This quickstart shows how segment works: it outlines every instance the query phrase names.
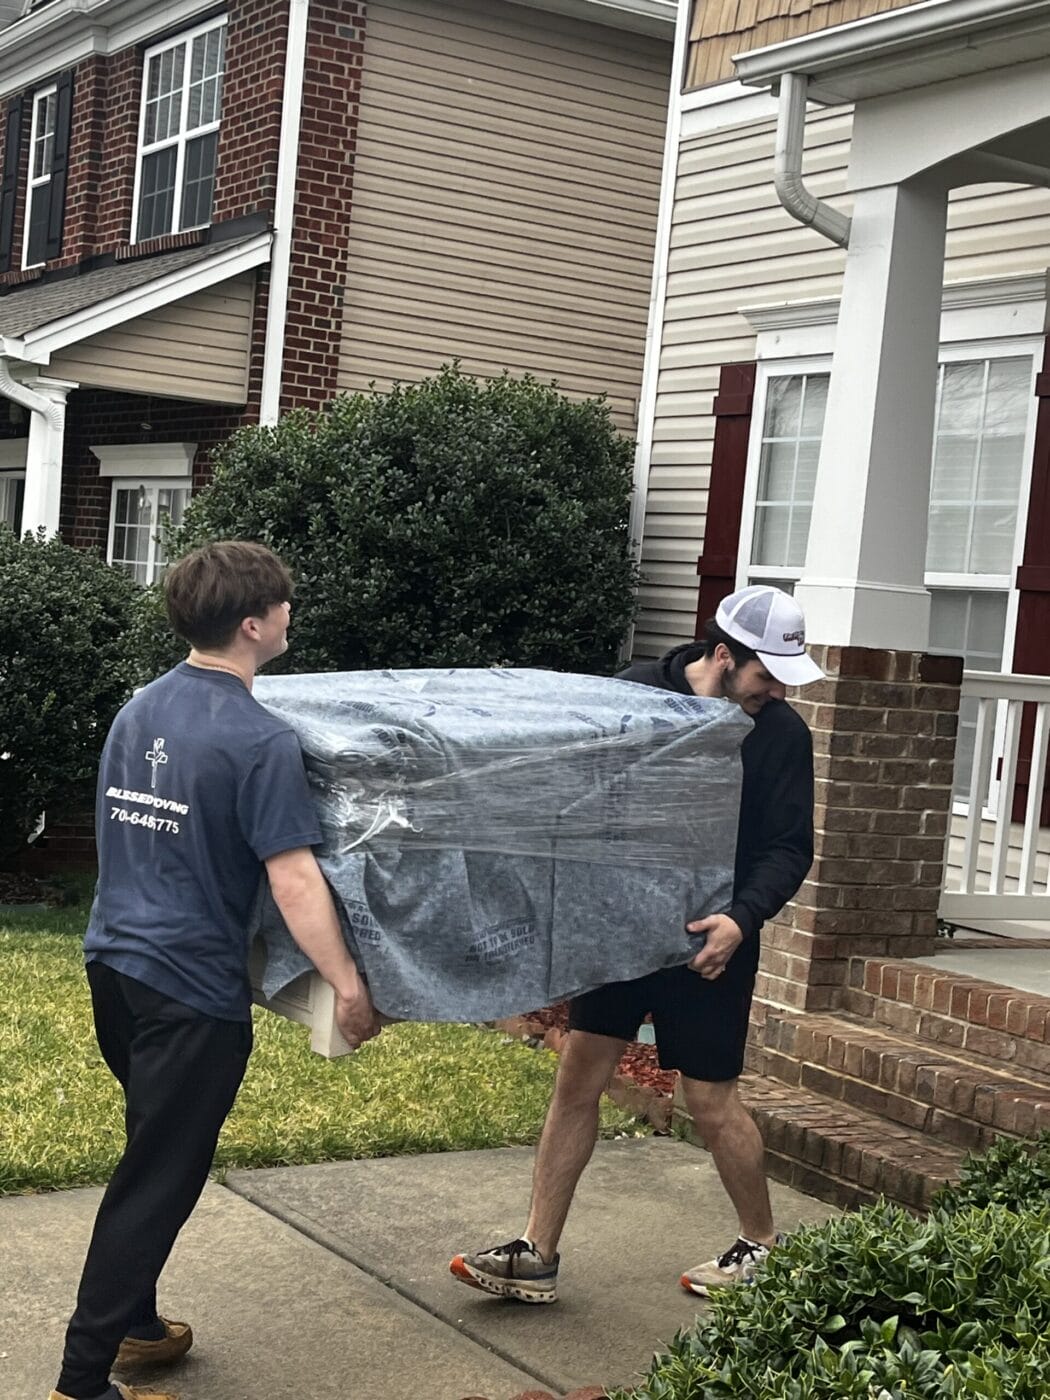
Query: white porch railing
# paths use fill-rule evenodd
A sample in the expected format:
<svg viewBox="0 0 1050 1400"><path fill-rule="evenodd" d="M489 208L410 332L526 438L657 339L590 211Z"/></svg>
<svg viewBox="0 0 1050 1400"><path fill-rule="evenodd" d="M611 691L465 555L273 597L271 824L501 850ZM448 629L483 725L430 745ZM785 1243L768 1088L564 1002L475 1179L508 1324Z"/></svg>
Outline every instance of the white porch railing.
<svg viewBox="0 0 1050 1400"><path fill-rule="evenodd" d="M945 886L939 908L940 917L953 922L975 919L1050 919L1050 890L1048 886L1050 831L1040 825L1050 734L1050 678L966 671L961 694L965 708L976 709L976 726L968 774L964 749L957 760L956 792L969 794L965 809L958 802L948 837ZM1023 822L1012 820L1024 711L1035 714Z"/></svg>

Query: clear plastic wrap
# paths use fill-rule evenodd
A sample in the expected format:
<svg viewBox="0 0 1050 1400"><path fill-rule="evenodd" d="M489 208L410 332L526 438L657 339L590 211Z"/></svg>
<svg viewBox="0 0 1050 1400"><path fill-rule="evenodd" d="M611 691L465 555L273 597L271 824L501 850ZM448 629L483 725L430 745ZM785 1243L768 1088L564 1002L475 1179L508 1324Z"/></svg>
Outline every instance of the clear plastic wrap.
<svg viewBox="0 0 1050 1400"><path fill-rule="evenodd" d="M347 940L382 1012L406 1019L488 1019L685 961L698 947L684 931L685 921L727 908L731 898L740 790L739 746L752 724L733 703L683 696L627 682L541 671L492 669L366 672L257 679L255 696L294 728L300 738L326 841L318 857L338 900ZM267 946L265 993L271 996L307 967L271 903L264 902L260 927Z"/></svg>

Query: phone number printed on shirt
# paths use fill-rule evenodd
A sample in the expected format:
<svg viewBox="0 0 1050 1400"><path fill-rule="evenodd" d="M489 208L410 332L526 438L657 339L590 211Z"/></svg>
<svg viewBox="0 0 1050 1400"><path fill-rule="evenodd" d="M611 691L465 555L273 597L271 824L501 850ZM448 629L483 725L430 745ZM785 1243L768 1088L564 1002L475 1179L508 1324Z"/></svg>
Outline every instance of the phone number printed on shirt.
<svg viewBox="0 0 1050 1400"><path fill-rule="evenodd" d="M115 806L111 808L110 820L142 827L161 832L169 832L177 835L180 829L178 821L173 819L159 817L154 814L140 811L130 811L126 808Z"/></svg>

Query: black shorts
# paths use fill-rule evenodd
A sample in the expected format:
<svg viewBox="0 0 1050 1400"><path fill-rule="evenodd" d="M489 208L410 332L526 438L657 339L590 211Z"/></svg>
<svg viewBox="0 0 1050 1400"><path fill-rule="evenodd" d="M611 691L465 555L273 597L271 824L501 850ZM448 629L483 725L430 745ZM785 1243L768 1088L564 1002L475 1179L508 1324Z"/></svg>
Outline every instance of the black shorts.
<svg viewBox="0 0 1050 1400"><path fill-rule="evenodd" d="M737 951L720 977L708 981L685 966L662 970L637 980L611 984L570 1001L569 1028L625 1040L633 1040L644 1017L651 1013L660 1065L664 1070L677 1070L689 1078L710 1082L734 1080L742 1073L758 954L746 945Z"/></svg>

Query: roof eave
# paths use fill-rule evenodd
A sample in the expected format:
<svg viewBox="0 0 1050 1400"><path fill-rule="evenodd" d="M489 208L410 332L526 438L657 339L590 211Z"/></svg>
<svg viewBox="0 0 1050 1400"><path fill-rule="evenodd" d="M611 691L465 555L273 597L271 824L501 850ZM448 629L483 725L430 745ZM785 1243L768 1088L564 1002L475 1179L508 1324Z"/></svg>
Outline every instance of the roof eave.
<svg viewBox="0 0 1050 1400"><path fill-rule="evenodd" d="M855 101L857 83L864 81L868 89L879 88L879 74L906 60L913 71L926 57L930 66L930 81L940 80L933 67L937 59L979 45L982 34L1010 31L1020 36L1034 28L1044 32L1050 24L1050 0L932 0L922 2L733 56L737 77L745 86L775 90L782 74L790 72L806 75L810 80L810 95L814 100L829 103ZM884 84L886 93L911 85L889 79Z"/></svg>
<svg viewBox="0 0 1050 1400"><path fill-rule="evenodd" d="M27 332L22 337L4 337L0 343L4 357L31 364L48 365L52 354L109 329L258 267L269 261L272 235L268 230L241 242L233 243L205 260L171 272Z"/></svg>

